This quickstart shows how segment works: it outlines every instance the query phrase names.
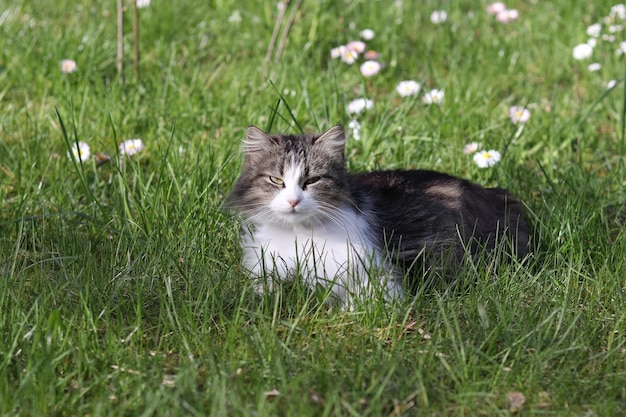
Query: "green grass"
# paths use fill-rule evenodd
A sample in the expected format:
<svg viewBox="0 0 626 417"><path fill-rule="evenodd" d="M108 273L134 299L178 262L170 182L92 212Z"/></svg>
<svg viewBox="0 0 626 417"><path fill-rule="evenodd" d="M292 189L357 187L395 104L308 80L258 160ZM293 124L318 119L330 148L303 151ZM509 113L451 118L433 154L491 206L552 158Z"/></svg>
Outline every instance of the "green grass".
<svg viewBox="0 0 626 417"><path fill-rule="evenodd" d="M141 72L136 82L132 72L132 11L125 12L125 82L121 84L116 68L116 2L14 0L0 8L0 415L44 415L423 416L529 415L622 416L626 411L626 196L624 83L605 94L607 81L624 77L624 57L614 54L618 43L599 43L591 61L573 61L571 48L587 40L586 27L609 13L612 2L510 2L521 11L519 21L504 26L485 13L485 2L463 0L441 4L435 1L303 1L281 55L264 75L263 64L278 12L274 1L158 1L140 11ZM350 122L345 104L361 95L373 99L376 107L360 116L363 139L348 142L349 166L356 171L380 168L429 168L463 176L485 185L507 187L524 199L534 227L535 255L512 265L478 265L452 288L429 288L392 306L367 305L350 313L332 310L297 285L263 297L256 296L239 266L238 220L219 208L240 170L239 144L249 123L276 131L315 131ZM363 80L357 67L329 60L330 49L356 38L360 29L373 28L378 36L368 43L388 66L379 75ZM401 99L393 89L404 78L446 91L443 106L424 106L419 99ZM113 157L109 164L74 164L65 154L78 139ZM461 149L472 140L503 153L502 161L493 168L479 169ZM121 166L116 150L118 142L141 137L147 148ZM511 124L506 115L511 105L529 105L533 117L522 129ZM507 394L521 391L527 400L519 411L510 411ZM448 12L448 23L436 26L429 22L430 12L442 8ZM76 60L79 71L62 75L58 65L64 57ZM603 64L599 73L586 70L592 60ZM242 22L228 21L238 8Z"/></svg>

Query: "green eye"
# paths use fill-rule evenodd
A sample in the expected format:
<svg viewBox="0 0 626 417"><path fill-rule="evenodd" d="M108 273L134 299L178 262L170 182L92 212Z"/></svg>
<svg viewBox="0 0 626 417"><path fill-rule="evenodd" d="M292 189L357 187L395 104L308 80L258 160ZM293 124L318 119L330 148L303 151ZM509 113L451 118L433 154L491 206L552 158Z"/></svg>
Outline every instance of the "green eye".
<svg viewBox="0 0 626 417"><path fill-rule="evenodd" d="M273 176L269 176L269 180L274 184L280 186L284 185L284 181L281 178Z"/></svg>
<svg viewBox="0 0 626 417"><path fill-rule="evenodd" d="M303 186L305 187L309 185L313 184L321 180L322 177L320 176L314 176L309 178L304 182Z"/></svg>

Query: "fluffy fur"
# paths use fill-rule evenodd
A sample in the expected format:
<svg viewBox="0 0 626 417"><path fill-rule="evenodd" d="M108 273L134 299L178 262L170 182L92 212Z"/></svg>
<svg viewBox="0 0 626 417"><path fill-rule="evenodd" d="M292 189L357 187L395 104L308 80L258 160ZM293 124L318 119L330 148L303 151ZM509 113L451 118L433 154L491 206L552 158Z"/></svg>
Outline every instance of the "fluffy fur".
<svg viewBox="0 0 626 417"><path fill-rule="evenodd" d="M248 127L244 144L245 163L241 175L225 204L240 213L246 225L242 241L244 266L255 280L257 292L271 290L276 280L290 280L297 276L313 287L319 284L329 287L344 305L350 305L354 297L370 297L376 288L382 288L387 299L400 298L404 291L403 280L407 279L409 287L416 287L427 272L434 271L443 276L452 276L461 266L465 256L491 251L500 240L507 240L513 255L522 256L528 251L528 231L519 202L505 190L496 188L487 189L462 179L430 171L384 171L356 174L347 173L344 156L345 136L342 127L336 126L323 133L311 135L269 135L255 127Z"/></svg>

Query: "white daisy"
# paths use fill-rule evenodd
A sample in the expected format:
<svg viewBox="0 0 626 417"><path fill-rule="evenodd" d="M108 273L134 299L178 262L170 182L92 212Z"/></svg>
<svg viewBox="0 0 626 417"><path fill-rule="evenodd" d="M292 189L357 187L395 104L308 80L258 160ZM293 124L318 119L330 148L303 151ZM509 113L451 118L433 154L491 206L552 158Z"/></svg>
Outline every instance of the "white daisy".
<svg viewBox="0 0 626 417"><path fill-rule="evenodd" d="M143 150L145 146L141 139L129 139L119 144L119 150L121 155L125 155L132 156L139 152Z"/></svg>
<svg viewBox="0 0 626 417"><path fill-rule="evenodd" d="M369 99L363 98L358 98L348 103L346 110L348 114L358 114L364 111L373 107L373 101Z"/></svg>
<svg viewBox="0 0 626 417"><path fill-rule="evenodd" d="M352 131L352 137L356 140L360 140L361 138L361 126L359 122L354 119L349 122L348 126Z"/></svg>
<svg viewBox="0 0 626 417"><path fill-rule="evenodd" d="M80 141L77 143L73 143L71 151L67 153L67 157L71 160L73 156L73 158L81 162L86 162L89 158L91 154L90 151L90 146L84 142Z"/></svg>
<svg viewBox="0 0 626 417"><path fill-rule="evenodd" d="M578 45L574 47L572 54L574 58L574 59L579 60L588 59L586 58L592 57L591 56L593 52L593 47L587 43L583 43Z"/></svg>
<svg viewBox="0 0 626 417"><path fill-rule="evenodd" d="M396 90L400 96L405 97L415 95L419 93L421 87L419 83L413 80L407 80L405 81L401 81L396 88Z"/></svg>
<svg viewBox="0 0 626 417"><path fill-rule="evenodd" d="M436 89L432 89L424 95L422 99L425 104L440 104L443 102L444 96L444 92L441 90Z"/></svg>
<svg viewBox="0 0 626 417"><path fill-rule="evenodd" d="M501 158L500 152L496 150L491 150L487 151L481 151L474 154L473 159L477 166L481 168L485 168L493 166L499 162Z"/></svg>
<svg viewBox="0 0 626 417"><path fill-rule="evenodd" d="M444 23L447 19L447 12L442 10L438 10L440 11L435 11L431 14L430 19L433 24L439 24Z"/></svg>
<svg viewBox="0 0 626 417"><path fill-rule="evenodd" d="M360 37L365 40L367 41L372 40L375 36L375 32L371 29L365 29L360 32Z"/></svg>
<svg viewBox="0 0 626 417"><path fill-rule="evenodd" d="M587 35L593 38L596 38L600 36L602 26L600 23L596 23L589 26L586 31Z"/></svg>
<svg viewBox="0 0 626 417"><path fill-rule="evenodd" d="M65 59L61 61L61 72L66 73L72 73L78 70L77 65L75 61L70 59Z"/></svg>
<svg viewBox="0 0 626 417"><path fill-rule="evenodd" d="M601 68L601 64L596 62L597 63L593 63L588 66L588 70L591 72L595 72L600 70Z"/></svg>

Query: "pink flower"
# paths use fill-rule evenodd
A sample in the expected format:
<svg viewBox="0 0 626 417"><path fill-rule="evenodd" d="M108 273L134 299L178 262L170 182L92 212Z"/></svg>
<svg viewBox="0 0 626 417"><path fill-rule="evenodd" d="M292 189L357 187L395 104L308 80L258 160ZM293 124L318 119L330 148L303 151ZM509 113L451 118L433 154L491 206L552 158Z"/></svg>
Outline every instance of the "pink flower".
<svg viewBox="0 0 626 417"><path fill-rule="evenodd" d="M352 49L345 45L342 45L331 49L331 58L335 59L340 58L344 62L348 64L353 64L357 59L360 53L353 49Z"/></svg>
<svg viewBox="0 0 626 417"><path fill-rule="evenodd" d="M366 77L370 77L377 74L381 70L381 66L379 62L371 60L370 61L366 61L361 65L360 70L361 74Z"/></svg>
<svg viewBox="0 0 626 417"><path fill-rule="evenodd" d="M436 11L431 14L430 19L433 24L439 24L444 23L447 19L447 12L442 10L438 10L440 11Z"/></svg>
<svg viewBox="0 0 626 417"><path fill-rule="evenodd" d="M377 51L373 50L369 50L365 52L363 56L366 60L378 60L380 56L380 55Z"/></svg>
<svg viewBox="0 0 626 417"><path fill-rule="evenodd" d="M476 142L472 142L467 144L466 144L463 150L463 153L467 155L474 153L479 150L478 149L482 145Z"/></svg>
<svg viewBox="0 0 626 417"><path fill-rule="evenodd" d="M514 124L525 123L529 121L531 115L530 111L523 107L519 106L514 106L509 109L509 117Z"/></svg>
<svg viewBox="0 0 626 417"><path fill-rule="evenodd" d="M65 59L61 61L61 71L64 73L72 73L78 70L77 65L75 61L70 59Z"/></svg>
<svg viewBox="0 0 626 417"><path fill-rule="evenodd" d="M486 10L488 14L495 15L496 15L500 12L501 12L507 9L504 3L500 2L495 2L488 5Z"/></svg>
<svg viewBox="0 0 626 417"><path fill-rule="evenodd" d="M504 24L507 24L518 19L519 15L518 11L515 9L506 9L501 11L496 14L496 20Z"/></svg>
<svg viewBox="0 0 626 417"><path fill-rule="evenodd" d="M349 49L359 54L363 53L365 51L365 47L366 47L365 43L361 41L351 41L345 46Z"/></svg>

